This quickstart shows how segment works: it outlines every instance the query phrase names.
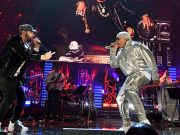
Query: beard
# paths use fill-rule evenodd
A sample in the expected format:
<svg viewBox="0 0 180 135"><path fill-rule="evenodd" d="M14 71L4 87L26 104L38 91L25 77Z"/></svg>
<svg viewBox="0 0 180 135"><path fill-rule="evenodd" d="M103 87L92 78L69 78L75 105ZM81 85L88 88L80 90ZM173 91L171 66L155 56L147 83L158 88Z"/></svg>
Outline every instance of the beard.
<svg viewBox="0 0 180 135"><path fill-rule="evenodd" d="M25 39L26 37L27 42L31 42L31 39L27 33L26 31Z"/></svg>

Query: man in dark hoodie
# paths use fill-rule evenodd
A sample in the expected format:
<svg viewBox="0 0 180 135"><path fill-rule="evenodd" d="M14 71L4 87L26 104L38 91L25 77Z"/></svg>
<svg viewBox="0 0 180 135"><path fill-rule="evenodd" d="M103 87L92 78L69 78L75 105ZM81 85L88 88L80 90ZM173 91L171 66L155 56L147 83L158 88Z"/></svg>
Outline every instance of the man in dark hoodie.
<svg viewBox="0 0 180 135"><path fill-rule="evenodd" d="M2 92L3 96L3 100L0 105L0 129L1 131L1 126L4 118L8 110L8 109L15 99L16 103L14 109L13 114L10 120L8 128L8 131L14 131L14 128L15 124L16 124L22 128L22 130L27 131L28 129L29 128L23 126L21 122L18 120L25 103L26 97L23 91L19 86L21 80L28 64L31 59L42 60L47 60L51 58L54 53L50 51L46 53L43 55L39 55L38 53L34 54L32 53L32 49L30 48L34 47L27 44L35 38L35 33L37 32L31 25L27 24L24 24L19 26L19 35L13 36L9 38L5 47L0 55L0 91Z"/></svg>

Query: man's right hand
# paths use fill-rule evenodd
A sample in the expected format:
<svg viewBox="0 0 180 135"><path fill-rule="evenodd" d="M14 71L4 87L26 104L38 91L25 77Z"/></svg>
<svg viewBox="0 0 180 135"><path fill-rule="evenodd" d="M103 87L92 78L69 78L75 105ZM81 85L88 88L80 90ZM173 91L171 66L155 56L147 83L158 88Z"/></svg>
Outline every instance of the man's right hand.
<svg viewBox="0 0 180 135"><path fill-rule="evenodd" d="M113 42L113 44L112 42L110 46L113 48L118 48L118 46L117 42Z"/></svg>
<svg viewBox="0 0 180 135"><path fill-rule="evenodd" d="M112 43L108 46L104 47L107 49L111 49L109 48L113 49L117 49L118 47L117 42L114 42Z"/></svg>

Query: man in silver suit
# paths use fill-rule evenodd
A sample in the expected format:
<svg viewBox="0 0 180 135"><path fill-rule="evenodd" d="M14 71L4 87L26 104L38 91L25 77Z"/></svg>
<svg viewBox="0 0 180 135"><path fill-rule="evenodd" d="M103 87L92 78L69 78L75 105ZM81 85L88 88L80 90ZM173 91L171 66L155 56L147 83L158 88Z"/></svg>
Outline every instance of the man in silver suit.
<svg viewBox="0 0 180 135"><path fill-rule="evenodd" d="M111 44L110 49L110 64L112 68L120 68L125 75L127 77L116 98L121 117L122 117L123 122L123 126L118 130L123 131L127 131L131 125L131 121L130 120L128 104L130 103L134 105L135 110L138 116L139 121L142 123L146 123L150 125L150 123L146 116L144 108L142 103L137 93L139 89L145 85L147 85L151 80L158 85L159 81L159 77L156 64L155 59L152 53L146 46L139 42L133 41L132 40L130 36L127 32L123 31L118 33L116 38L116 42Z"/></svg>

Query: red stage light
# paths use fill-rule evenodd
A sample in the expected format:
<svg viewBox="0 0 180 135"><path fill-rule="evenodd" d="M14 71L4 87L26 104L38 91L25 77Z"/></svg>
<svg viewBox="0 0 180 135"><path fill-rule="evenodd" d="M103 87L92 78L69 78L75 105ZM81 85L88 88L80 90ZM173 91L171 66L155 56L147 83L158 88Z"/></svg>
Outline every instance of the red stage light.
<svg viewBox="0 0 180 135"><path fill-rule="evenodd" d="M24 15L21 13L19 13L18 16L21 17Z"/></svg>

